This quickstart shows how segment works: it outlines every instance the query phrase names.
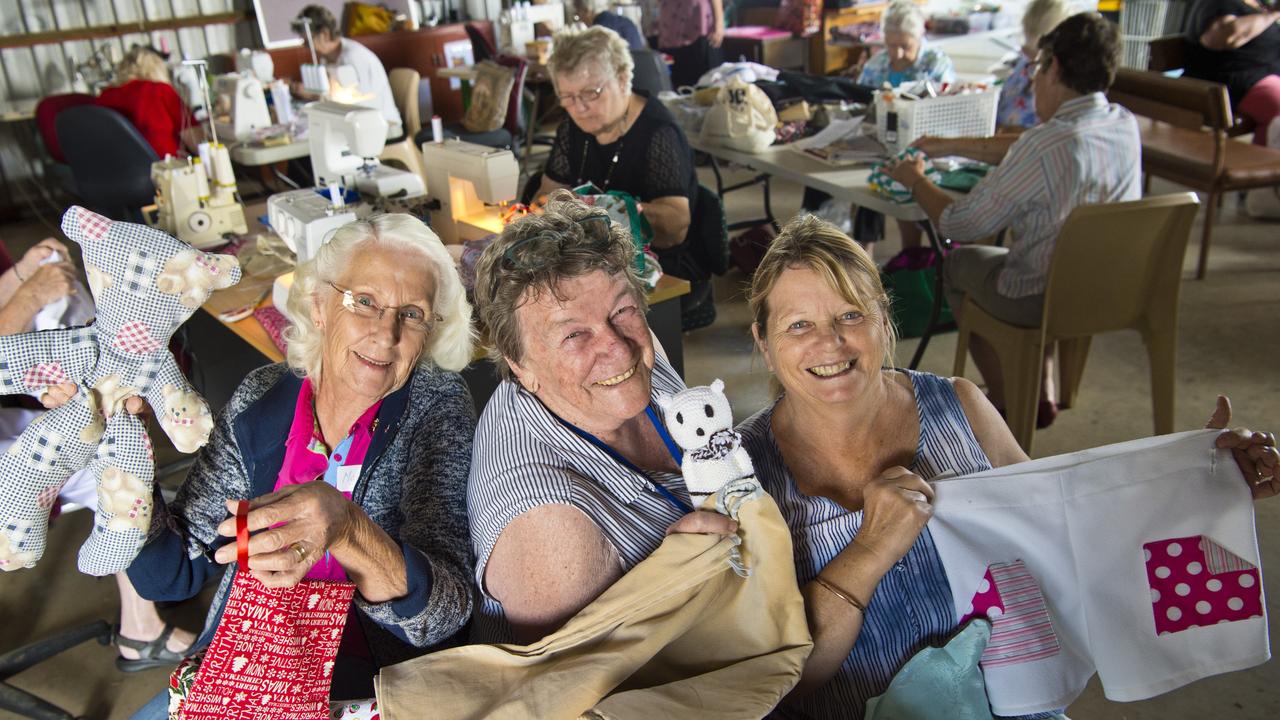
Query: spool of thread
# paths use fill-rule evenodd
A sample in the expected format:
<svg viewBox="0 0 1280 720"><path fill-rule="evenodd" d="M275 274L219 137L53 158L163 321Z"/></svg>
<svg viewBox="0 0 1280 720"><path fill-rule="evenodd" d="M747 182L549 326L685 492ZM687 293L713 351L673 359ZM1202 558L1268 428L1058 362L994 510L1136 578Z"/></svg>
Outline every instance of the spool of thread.
<svg viewBox="0 0 1280 720"><path fill-rule="evenodd" d="M214 179L217 185L223 187L234 187L235 183L234 174L228 150L225 146L220 143L214 148L212 148Z"/></svg>
<svg viewBox="0 0 1280 720"><path fill-rule="evenodd" d="M198 145L198 155L202 165L204 173L212 180L212 173L216 172L213 161L212 153L209 142L203 142Z"/></svg>
<svg viewBox="0 0 1280 720"><path fill-rule="evenodd" d="M437 115L433 115L431 121L433 143L443 143L443 127L441 117Z"/></svg>

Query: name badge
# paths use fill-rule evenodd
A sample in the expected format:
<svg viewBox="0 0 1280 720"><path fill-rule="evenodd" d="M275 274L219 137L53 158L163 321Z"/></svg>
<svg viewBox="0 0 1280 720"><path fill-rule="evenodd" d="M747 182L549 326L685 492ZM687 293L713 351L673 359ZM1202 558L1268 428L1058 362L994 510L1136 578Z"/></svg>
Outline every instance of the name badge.
<svg viewBox="0 0 1280 720"><path fill-rule="evenodd" d="M342 466L337 469L336 480L336 489L341 492L350 493L352 492L359 478L362 467L360 464L356 466Z"/></svg>

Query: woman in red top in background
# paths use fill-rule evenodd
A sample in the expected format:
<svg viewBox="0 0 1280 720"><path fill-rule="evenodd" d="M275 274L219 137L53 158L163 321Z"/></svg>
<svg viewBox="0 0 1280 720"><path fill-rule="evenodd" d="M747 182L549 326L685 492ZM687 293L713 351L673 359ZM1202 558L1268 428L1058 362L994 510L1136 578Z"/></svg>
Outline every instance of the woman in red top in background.
<svg viewBox="0 0 1280 720"><path fill-rule="evenodd" d="M118 84L104 90L96 101L98 105L118 111L136 127L161 158L167 155L177 155L182 147L181 131L195 124L183 102L171 84L169 72L162 57L152 48L133 45L117 67Z"/></svg>

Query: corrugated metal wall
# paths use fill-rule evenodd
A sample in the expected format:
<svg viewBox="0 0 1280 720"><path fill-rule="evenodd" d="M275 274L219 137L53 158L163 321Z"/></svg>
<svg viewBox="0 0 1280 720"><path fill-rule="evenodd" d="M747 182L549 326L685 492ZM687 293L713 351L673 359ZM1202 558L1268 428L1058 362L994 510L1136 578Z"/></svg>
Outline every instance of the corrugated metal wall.
<svg viewBox="0 0 1280 720"><path fill-rule="evenodd" d="M41 97L76 90L93 92L103 78L93 65L109 66L132 44L150 44L171 51L171 60L206 57L211 54L235 53L238 48L258 45L256 27L247 21L124 34L120 36L58 42L0 49L0 113L28 113ZM116 25L246 11L252 0L0 0L0 38L109 25ZM36 132L29 122L10 115L0 125L0 168L7 196L0 203L11 208L30 204L20 195L33 189L26 181L43 176L38 162Z"/></svg>

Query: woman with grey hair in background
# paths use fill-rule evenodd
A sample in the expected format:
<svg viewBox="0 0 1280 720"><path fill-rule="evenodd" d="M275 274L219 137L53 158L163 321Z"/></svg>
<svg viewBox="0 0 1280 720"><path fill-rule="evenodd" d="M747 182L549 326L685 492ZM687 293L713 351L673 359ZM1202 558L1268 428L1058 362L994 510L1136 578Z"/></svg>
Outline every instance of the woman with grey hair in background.
<svg viewBox="0 0 1280 720"><path fill-rule="evenodd" d="M707 209L698 207L698 186L691 149L684 134L669 111L657 99L632 91L633 61L625 42L613 31L601 26L574 33L559 33L548 67L559 101L570 117L559 126L538 190L539 197L559 188L570 189L593 183L599 192L622 191L634 196L653 230L652 246L665 273L690 280L693 292L681 298L682 325L686 331L709 324L715 317L705 243L713 241L689 230Z"/></svg>
<svg viewBox="0 0 1280 720"><path fill-rule="evenodd" d="M631 50L640 50L646 48L646 44L635 24L629 19L611 11L612 3L608 0L573 0L573 10L581 22L588 26L604 27L613 30L626 42Z"/></svg>
<svg viewBox="0 0 1280 720"><path fill-rule="evenodd" d="M470 362L472 351L471 312L453 262L435 233L409 215L384 215L341 227L311 261L298 268L288 302L288 363L263 367L248 376L219 415L210 438L172 504L157 502L148 541L127 572L142 596L157 600L188 600L227 565L196 649L211 642L237 568L232 513L238 500L251 498L248 570L267 587L291 586L304 579L353 581L357 589L333 672L332 699L372 698L372 680L379 668L443 646L470 619L473 593L465 493L475 419L470 394L457 372ZM135 717L165 717L168 702L163 692Z"/></svg>

